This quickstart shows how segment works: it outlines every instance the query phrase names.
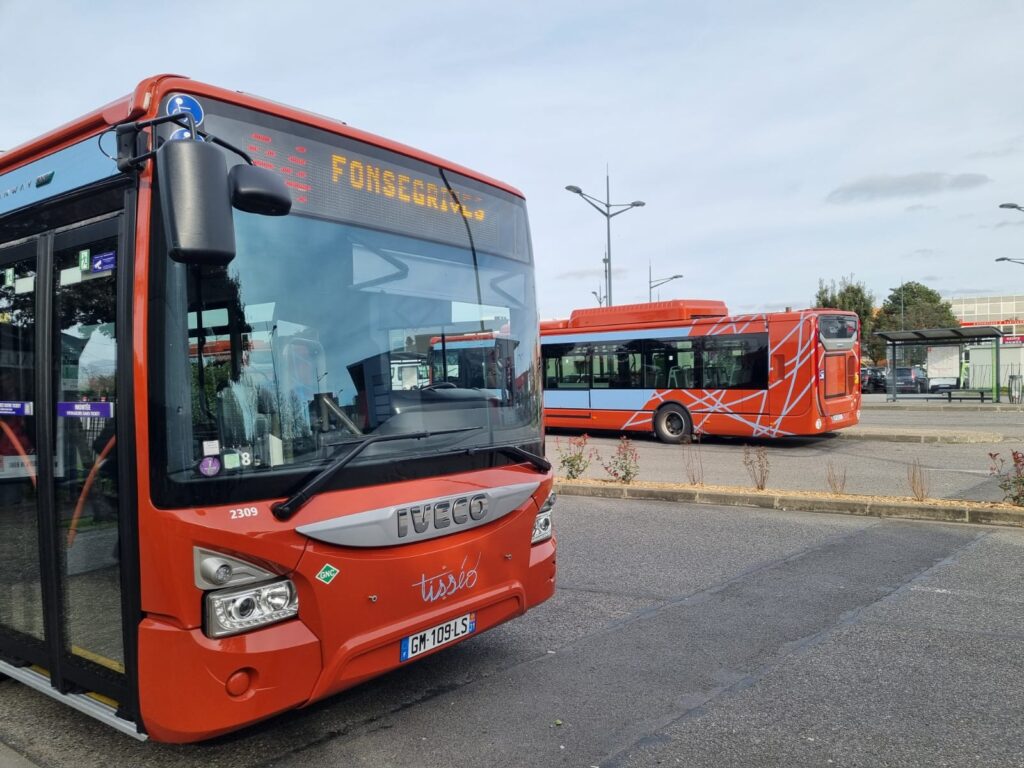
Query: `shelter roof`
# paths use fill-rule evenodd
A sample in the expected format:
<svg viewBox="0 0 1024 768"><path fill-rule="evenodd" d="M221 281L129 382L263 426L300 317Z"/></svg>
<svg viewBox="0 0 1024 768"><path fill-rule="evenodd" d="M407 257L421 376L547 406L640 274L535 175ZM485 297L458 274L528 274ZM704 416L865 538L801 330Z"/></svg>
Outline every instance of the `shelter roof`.
<svg viewBox="0 0 1024 768"><path fill-rule="evenodd" d="M978 342L1000 338L1004 333L994 326L966 326L968 327L904 330L878 331L873 334L883 339L888 343L905 345L920 344L936 345L947 344L959 344L971 342Z"/></svg>

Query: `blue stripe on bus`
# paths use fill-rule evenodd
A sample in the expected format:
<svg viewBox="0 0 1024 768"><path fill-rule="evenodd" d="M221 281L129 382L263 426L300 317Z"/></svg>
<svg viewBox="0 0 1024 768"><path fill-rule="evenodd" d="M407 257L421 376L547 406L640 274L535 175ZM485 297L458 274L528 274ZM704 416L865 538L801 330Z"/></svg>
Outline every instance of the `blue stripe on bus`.
<svg viewBox="0 0 1024 768"><path fill-rule="evenodd" d="M457 341L447 341L444 346L446 350L476 348L494 348L496 345L494 338L489 340ZM432 349L439 352L442 348L441 342L435 342Z"/></svg>
<svg viewBox="0 0 1024 768"><path fill-rule="evenodd" d="M690 327L680 327L682 328L640 329L629 331L618 331L583 333L562 334L542 336L542 345L570 343L597 342L630 341L641 339L666 339L688 337L691 331Z"/></svg>
<svg viewBox="0 0 1024 768"><path fill-rule="evenodd" d="M579 389L577 390L545 390L543 393L544 408L587 409L590 407L590 391L587 389Z"/></svg>
<svg viewBox="0 0 1024 768"><path fill-rule="evenodd" d="M591 410L622 410L637 411L642 410L653 394L651 389L616 390L612 389L591 389L590 394Z"/></svg>
<svg viewBox="0 0 1024 768"><path fill-rule="evenodd" d="M621 389L583 389L581 390L544 390L544 407L559 409L627 410L632 411L643 410L648 401L653 397L653 389L637 389L633 390Z"/></svg>
<svg viewBox="0 0 1024 768"><path fill-rule="evenodd" d="M115 161L103 155L99 147L99 140L95 136L23 166L0 176L0 215L47 199L118 173ZM105 143L113 150L113 133Z"/></svg>

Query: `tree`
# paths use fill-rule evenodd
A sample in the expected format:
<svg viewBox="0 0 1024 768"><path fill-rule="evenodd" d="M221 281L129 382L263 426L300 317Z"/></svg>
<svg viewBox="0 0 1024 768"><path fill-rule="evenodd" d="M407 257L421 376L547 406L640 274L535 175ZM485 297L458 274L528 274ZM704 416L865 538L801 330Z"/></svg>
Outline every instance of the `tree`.
<svg viewBox="0 0 1024 768"><path fill-rule="evenodd" d="M877 359L878 355L871 353L872 333L875 329L874 320L874 296L863 283L855 281L852 274L841 278L837 287L835 280L827 282L823 279L819 279L819 285L814 301L815 307L833 308L856 312L859 318L861 330L862 348L873 359Z"/></svg>
<svg viewBox="0 0 1024 768"><path fill-rule="evenodd" d="M942 299L939 293L916 281L908 281L893 289L884 302L876 318L875 330L912 330L930 328L956 328L961 326L954 314L950 303ZM923 346L907 347L907 356L904 361L908 364L924 363L927 349ZM883 348L885 342L879 342Z"/></svg>

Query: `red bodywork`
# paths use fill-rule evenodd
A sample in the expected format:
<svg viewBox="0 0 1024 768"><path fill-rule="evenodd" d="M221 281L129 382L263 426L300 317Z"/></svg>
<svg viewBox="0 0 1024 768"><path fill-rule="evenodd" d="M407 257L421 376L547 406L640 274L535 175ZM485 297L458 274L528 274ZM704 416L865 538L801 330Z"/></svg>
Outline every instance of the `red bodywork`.
<svg viewBox="0 0 1024 768"><path fill-rule="evenodd" d="M545 426L578 430L651 431L655 412L666 404L675 403L687 409L695 434L749 437L773 437L820 434L855 425L859 420L861 397L859 381L860 344L846 351L828 351L819 337L819 317L855 314L834 310L809 310L730 316L721 301L676 301L575 310L569 320L541 321L542 344L598 338L597 334L618 333L640 340L650 337L653 331L681 328L680 339L751 333L768 333L768 372L766 389L704 389L656 388L627 390L636 399L631 408L551 408L545 395Z"/></svg>
<svg viewBox="0 0 1024 768"><path fill-rule="evenodd" d="M148 292L151 236L153 164L148 162L139 175L132 317L135 459L139 467L137 488L142 620L138 628L138 686L141 726L155 740L184 743L209 738L326 696L400 666L398 644L402 637L470 611L476 611L476 634L520 614L550 597L555 589L555 538L530 546L530 536L536 513L551 491L552 475L525 465L328 493L315 497L292 522L278 522L269 511L274 498L246 505L258 508L257 516L231 520L230 507L159 509L152 503L148 469L150 453ZM333 547L298 534L295 527L368 509L536 480L538 488L522 507L490 524L423 542L373 550ZM125 122L153 118L166 95L179 91L249 108L349 137L440 166L522 197L517 189L466 168L311 113L173 75L159 75L141 82L132 94L0 156L1 174ZM236 556L293 579L299 592L299 618L224 639L211 639L202 632L203 592L194 585L193 550L196 545ZM425 575L460 569L464 561L474 563L478 574L473 587L425 605L416 582ZM341 573L330 585L314 579L324 564L333 564Z"/></svg>

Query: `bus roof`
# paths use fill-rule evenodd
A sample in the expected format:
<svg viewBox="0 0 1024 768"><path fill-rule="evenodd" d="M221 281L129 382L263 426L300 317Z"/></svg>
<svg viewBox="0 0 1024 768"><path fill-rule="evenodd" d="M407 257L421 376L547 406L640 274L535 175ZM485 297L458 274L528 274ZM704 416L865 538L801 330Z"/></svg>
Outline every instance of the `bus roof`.
<svg viewBox="0 0 1024 768"><path fill-rule="evenodd" d="M162 74L143 79L130 94L29 141L0 153L0 175L49 153L60 149L123 122L153 116L164 96L176 90L204 96L270 114L359 140L428 163L439 166L501 189L522 198L522 192L507 184L436 156L364 131L353 128L340 121L237 91L232 91L196 81L180 75Z"/></svg>
<svg viewBox="0 0 1024 768"><path fill-rule="evenodd" d="M788 308L784 311L736 315L730 315L723 301L684 299L670 301L573 310L569 318L544 320L539 323L542 335L559 335L582 329L623 330L634 328L657 328L704 320L709 323L750 321L755 319L777 321L805 316L809 313L816 315L842 315L857 316L854 312L839 309L821 308L794 310Z"/></svg>
<svg viewBox="0 0 1024 768"><path fill-rule="evenodd" d="M581 309L573 310L568 320L542 321L542 328L550 330L588 328L603 326L625 326L644 325L700 319L724 317L729 314L724 302L717 300L682 299L668 301Z"/></svg>

